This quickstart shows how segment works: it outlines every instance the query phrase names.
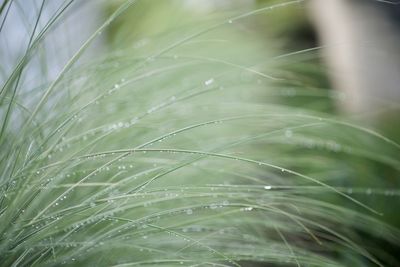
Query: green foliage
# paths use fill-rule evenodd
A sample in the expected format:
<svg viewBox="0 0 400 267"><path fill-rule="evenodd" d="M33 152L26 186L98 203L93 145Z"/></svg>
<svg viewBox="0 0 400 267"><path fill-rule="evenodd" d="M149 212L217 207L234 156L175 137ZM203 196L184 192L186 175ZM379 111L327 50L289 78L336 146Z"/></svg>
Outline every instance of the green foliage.
<svg viewBox="0 0 400 267"><path fill-rule="evenodd" d="M380 213L396 213L396 207L381 204L398 200L398 193L370 166L375 165L398 177L400 166L397 156L400 145L375 132L350 121L324 112L339 95L316 87L314 83L284 69L276 51L270 50L252 29L258 16L267 16L276 10L299 7L302 1L285 2L249 11L240 8L209 17L187 14L184 25L176 22L169 26L161 19L155 22L151 36L145 36L145 27L137 38L128 35L125 26L116 27L108 36L114 41L109 52L95 59L82 58L96 38L112 26L115 19L122 24L124 14L144 12L140 1L123 1L106 21L71 58L57 77L36 87L29 87L29 71L39 67L33 63L35 55L47 53L41 43L47 36L47 27L35 26L27 51L15 64L2 83L0 112L2 120L1 142L0 249L0 266L252 266L266 264L274 266L340 266L397 265L395 255L372 243L376 241L394 248L400 237L398 229L384 222L387 218ZM60 9L49 29L63 20L64 10ZM8 1L0 9L5 19ZM159 13L162 9L156 5L151 7ZM286 63L296 58L286 55Z"/></svg>

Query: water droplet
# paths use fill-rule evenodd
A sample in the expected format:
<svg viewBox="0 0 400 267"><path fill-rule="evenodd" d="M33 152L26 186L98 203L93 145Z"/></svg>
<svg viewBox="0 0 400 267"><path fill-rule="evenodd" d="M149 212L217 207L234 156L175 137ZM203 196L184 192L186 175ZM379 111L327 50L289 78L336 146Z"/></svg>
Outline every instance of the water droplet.
<svg viewBox="0 0 400 267"><path fill-rule="evenodd" d="M218 206L217 205L213 203L212 205L211 203L210 207L209 205L210 209L216 209Z"/></svg>
<svg viewBox="0 0 400 267"><path fill-rule="evenodd" d="M187 216L188 215L194 214L193 213L192 209L187 209L186 212Z"/></svg>
<svg viewBox="0 0 400 267"><path fill-rule="evenodd" d="M137 116L136 118L135 116L132 120L131 118L130 124L131 122L131 125L135 124L138 120Z"/></svg>
<svg viewBox="0 0 400 267"><path fill-rule="evenodd" d="M292 137L293 134L291 130L290 129L286 129L288 130L285 130L285 137L289 138Z"/></svg>
<svg viewBox="0 0 400 267"><path fill-rule="evenodd" d="M328 141L326 145L326 147L330 150L334 152L339 152L341 149L341 145L337 143L334 141Z"/></svg>
<svg viewBox="0 0 400 267"><path fill-rule="evenodd" d="M150 114L156 110L156 109L157 108L153 107L147 110L148 115L149 114Z"/></svg>
<svg viewBox="0 0 400 267"><path fill-rule="evenodd" d="M208 80L203 83L207 86L211 85L214 81L214 79L212 78Z"/></svg>
<svg viewBox="0 0 400 267"><path fill-rule="evenodd" d="M348 194L352 194L353 191L352 188L349 188L347 191Z"/></svg>

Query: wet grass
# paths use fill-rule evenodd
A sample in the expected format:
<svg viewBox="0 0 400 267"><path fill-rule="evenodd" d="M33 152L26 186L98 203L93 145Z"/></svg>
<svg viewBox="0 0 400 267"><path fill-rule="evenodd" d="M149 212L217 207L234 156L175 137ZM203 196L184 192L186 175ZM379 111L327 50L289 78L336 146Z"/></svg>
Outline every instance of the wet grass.
<svg viewBox="0 0 400 267"><path fill-rule="evenodd" d="M42 80L38 86L29 87L30 72L40 69L34 59L47 52L40 44L73 3L65 2L46 25L39 17L47 5L43 0L27 43L27 48L16 61L12 70L2 69L1 111L2 125L1 135L0 260L3 266L256 266L352 266L397 265L396 255L370 243L382 242L394 250L399 241L399 231L385 215L396 212L396 206L387 204L398 202L399 190L376 170L384 170L396 178L399 173L400 163L397 157L400 145L385 136L350 119L327 113L325 108L342 96L312 86L297 75L283 70L276 59L284 57L290 61L291 57L314 50L284 54L266 49L262 41L251 31L253 18L293 6L298 7L304 1L292 1L249 11L236 9L234 15L218 14L209 19L205 17L138 41L131 47L111 46L110 51L95 58L83 59L92 44L117 18L136 7L136 1L124 1L72 56L53 79L45 71L33 80ZM4 19L11 1L6 1L0 10Z"/></svg>

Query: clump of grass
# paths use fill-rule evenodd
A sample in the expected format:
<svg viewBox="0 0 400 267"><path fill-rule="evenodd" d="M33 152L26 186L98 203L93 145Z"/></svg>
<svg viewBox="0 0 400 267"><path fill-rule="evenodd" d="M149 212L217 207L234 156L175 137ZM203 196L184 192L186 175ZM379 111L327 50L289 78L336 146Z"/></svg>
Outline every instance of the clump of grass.
<svg viewBox="0 0 400 267"><path fill-rule="evenodd" d="M1 100L2 129L1 133L0 260L3 266L142 266L208 266L252 266L264 263L279 266L343 266L396 264L395 256L376 246L370 247L371 239L394 245L399 241L399 230L385 223L382 210L371 196L385 200L397 199L398 191L384 186L378 175L370 171L366 177L358 166L374 163L398 175L400 164L396 156L400 146L379 133L311 107L313 102L329 104L335 96L323 91L307 88L307 83L280 70L272 52L266 53L264 44L250 30L256 17L299 4L303 1L284 2L254 10L234 10L235 14L217 14L213 17L189 20L186 25L175 25L156 35L139 40L131 48L120 43L97 59L81 58L91 47L92 42L125 12L136 8L136 1L124 1L71 58L53 80L43 72L43 83L34 88L29 86L29 72L38 68L35 55L46 55L41 45L50 30L62 20L71 3L65 1L47 25L40 17L47 4L42 1L25 50L11 72L3 68ZM284 99L306 97L310 106L290 105ZM16 1L5 1L1 7L1 14L6 22L8 8Z"/></svg>

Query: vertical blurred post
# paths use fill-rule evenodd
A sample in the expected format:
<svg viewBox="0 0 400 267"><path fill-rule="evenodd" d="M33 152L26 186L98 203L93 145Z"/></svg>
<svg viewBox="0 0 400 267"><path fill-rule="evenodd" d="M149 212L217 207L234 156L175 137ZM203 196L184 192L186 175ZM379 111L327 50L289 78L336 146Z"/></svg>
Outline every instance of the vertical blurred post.
<svg viewBox="0 0 400 267"><path fill-rule="evenodd" d="M356 114L369 121L375 123L385 120L391 121L398 120L396 114L400 97L400 4L388 3L390 1L360 0L311 0L310 5L311 15L319 36L321 43L324 47L323 54L330 71L330 76L334 87L344 92L345 96L342 106L345 111L351 114Z"/></svg>

